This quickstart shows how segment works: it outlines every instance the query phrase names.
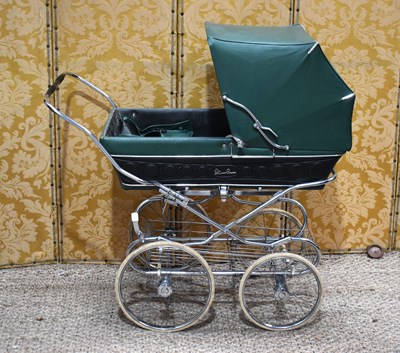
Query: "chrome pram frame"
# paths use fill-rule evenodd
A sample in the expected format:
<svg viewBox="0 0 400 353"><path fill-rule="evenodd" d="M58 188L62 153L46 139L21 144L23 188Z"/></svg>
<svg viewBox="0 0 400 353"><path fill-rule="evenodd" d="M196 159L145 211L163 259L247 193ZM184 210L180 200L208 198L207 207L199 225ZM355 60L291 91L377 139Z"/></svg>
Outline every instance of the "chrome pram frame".
<svg viewBox="0 0 400 353"><path fill-rule="evenodd" d="M44 103L51 111L86 134L102 152L118 173L143 186L158 190L160 194L143 201L132 214L130 236L126 257L118 271L115 284L117 299L122 310L129 319L139 326L150 330L171 332L185 329L199 322L208 311L214 298L215 286L214 276L241 276L239 291L240 304L247 318L261 328L272 330L288 330L298 328L311 320L317 312L323 296L323 282L316 267L320 261L320 250L307 229L308 217L304 207L290 196L294 190L320 188L337 178L333 170L331 177L322 180L297 184L278 189L276 185L259 187L246 185L230 186L221 182L215 186L178 184L170 187L156 181L143 180L122 168L91 131L62 112L52 104L51 98L67 75L76 79L108 100L113 108L118 108L111 98L99 88L74 73L67 72L60 75L45 93ZM209 218L202 205L217 197L223 202L231 200L252 209L237 219L224 224ZM156 210L156 219L146 216L147 209ZM267 199L260 201L247 200L250 195Z"/></svg>

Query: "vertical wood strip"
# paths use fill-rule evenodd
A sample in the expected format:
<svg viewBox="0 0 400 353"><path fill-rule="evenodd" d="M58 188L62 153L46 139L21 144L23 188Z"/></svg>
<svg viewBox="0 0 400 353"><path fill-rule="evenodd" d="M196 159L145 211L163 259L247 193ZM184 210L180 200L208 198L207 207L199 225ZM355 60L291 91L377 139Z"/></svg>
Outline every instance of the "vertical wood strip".
<svg viewBox="0 0 400 353"><path fill-rule="evenodd" d="M400 155L399 123L400 107L400 71L399 69L398 90L397 102L396 111L396 125L395 142L395 146L393 168L393 185L392 198L391 202L392 204L390 216L391 218L389 236L389 250L400 249L400 242L398 238L399 234L398 230L399 224L399 218L400 196L400 171L399 169L400 165L399 161Z"/></svg>
<svg viewBox="0 0 400 353"><path fill-rule="evenodd" d="M176 17L177 9L177 0L172 0L171 3L171 49L170 47L171 53L171 58L170 67L171 71L170 86L170 107L173 108L177 107L177 82L176 78L177 64L177 57L176 53L178 44L177 43L177 15Z"/></svg>
<svg viewBox="0 0 400 353"><path fill-rule="evenodd" d="M176 27L176 48L175 46L176 54L176 75L175 79L176 87L176 108L183 108L184 104L184 5L185 7L184 0L177 0L177 9L175 19L177 24Z"/></svg>
<svg viewBox="0 0 400 353"><path fill-rule="evenodd" d="M294 19L294 15L295 11L294 11L296 4L296 0L289 0L289 25L293 25L295 20Z"/></svg>
<svg viewBox="0 0 400 353"><path fill-rule="evenodd" d="M54 114L49 111L49 139L50 171L50 175L51 211L52 234L53 244L53 255L56 262L59 258L59 250L58 246L59 242L58 235L58 215L56 183L55 154L56 149L55 146L56 142L54 128ZM54 60L53 29L53 7L52 0L46 0L46 41L47 63L48 85L49 87L54 81L53 65Z"/></svg>
<svg viewBox="0 0 400 353"><path fill-rule="evenodd" d="M56 203L58 211L57 214L57 226L58 234L57 241L58 261L62 262L64 258L63 253L63 241L64 237L63 220L63 214L62 210L63 206L62 199L62 161L61 128L61 120L58 116L54 116L56 129L55 134L56 151L55 154L55 187ZM58 28L58 7L57 0L53 0L53 14L52 18L53 24L53 65L52 69L54 78L58 77L59 73ZM58 110L60 108L60 101L58 89L55 93L55 104Z"/></svg>

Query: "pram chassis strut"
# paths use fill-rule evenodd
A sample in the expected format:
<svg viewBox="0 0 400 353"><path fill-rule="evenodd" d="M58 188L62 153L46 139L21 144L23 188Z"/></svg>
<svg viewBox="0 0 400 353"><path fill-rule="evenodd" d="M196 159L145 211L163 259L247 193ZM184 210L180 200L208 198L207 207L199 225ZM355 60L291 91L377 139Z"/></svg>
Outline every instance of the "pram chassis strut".
<svg viewBox="0 0 400 353"><path fill-rule="evenodd" d="M50 99L67 75L78 80L108 100L113 108L118 107L107 94L75 73L66 72L60 75L48 89L44 99L45 105L54 113L86 134L102 152L118 172L138 184L157 189L161 195L143 201L132 215L130 242L126 257L119 269L116 279L117 298L122 310L131 321L144 328L157 331L177 331L190 327L203 318L212 304L215 289L214 276L242 276L239 288L240 303L247 318L261 328L273 330L288 330L302 326L314 316L321 302L323 291L322 281L315 266L319 264L320 254L318 246L307 235L307 215L303 206L289 196L295 190L317 188L333 181L337 177L334 172L326 179L292 185L276 190L277 185L259 187L245 185L229 186L221 182L207 190L207 185L185 184L169 187L156 181L144 180L122 168L91 131L62 112L51 103ZM229 199L254 208L250 211L225 225L211 219L200 205L216 197L220 197L223 203ZM144 229L142 213L148 205L160 207L161 222L165 228L160 231L152 227L153 220L144 219L147 223ZM293 224L289 232L283 225L278 229L271 226L252 227L250 223L263 216ZM298 208L302 217L302 222L289 211L276 208L278 203ZM177 212L188 214L195 218L196 222L174 219ZM268 196L267 200L258 202L241 199L248 196ZM175 213L172 219L176 227L169 226L170 219L164 220L164 215L169 212ZM264 135L263 131L268 129L259 124L256 117L252 116L256 128ZM182 286L193 287L193 294L188 293ZM241 104L224 97L225 101L235 105ZM274 145L275 148L288 149L288 146ZM161 316L166 311L174 317ZM275 232L271 235L261 234L268 231ZM217 245L226 244L228 250ZM195 227L201 229L200 234L196 233ZM244 234L249 231L256 233L251 235ZM292 246L297 253L291 253ZM147 293L151 286L152 292Z"/></svg>

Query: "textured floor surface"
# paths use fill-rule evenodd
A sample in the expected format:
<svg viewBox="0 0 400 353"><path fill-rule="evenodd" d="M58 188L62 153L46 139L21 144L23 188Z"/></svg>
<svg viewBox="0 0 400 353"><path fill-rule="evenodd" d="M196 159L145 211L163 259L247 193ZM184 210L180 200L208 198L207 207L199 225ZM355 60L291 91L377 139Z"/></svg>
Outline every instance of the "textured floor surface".
<svg viewBox="0 0 400 353"><path fill-rule="evenodd" d="M378 260L373 260L361 255L323 256L322 263L318 268L325 281L326 292L319 314L312 322L297 330L285 332L264 331L250 324L242 314L236 292L229 296L222 295L223 288L216 287L215 302L204 320L199 324L185 331L174 333L155 333L138 328L125 319L115 299L114 284L117 266L107 265L40 265L35 267L4 269L0 271L0 352L69 352L73 353L86 352L248 352L400 352L400 253L393 252Z"/></svg>

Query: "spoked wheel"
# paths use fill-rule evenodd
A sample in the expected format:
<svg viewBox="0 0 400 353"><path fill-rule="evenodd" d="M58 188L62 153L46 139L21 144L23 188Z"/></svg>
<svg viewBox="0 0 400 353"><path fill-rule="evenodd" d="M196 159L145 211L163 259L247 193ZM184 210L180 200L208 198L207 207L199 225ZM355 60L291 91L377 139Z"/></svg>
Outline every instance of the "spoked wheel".
<svg viewBox="0 0 400 353"><path fill-rule="evenodd" d="M241 306L245 314L250 321L262 328L270 330L290 330L300 327L314 317L321 303L323 295L323 284L317 269L307 260L298 255L289 253L273 253L256 260L245 272L241 280L239 288L239 297Z"/></svg>
<svg viewBox="0 0 400 353"><path fill-rule="evenodd" d="M302 229L302 224L294 215L287 211L277 208L266 208L254 214L251 218L240 224L239 234L247 239L251 239L268 241L272 241L285 236L297 236Z"/></svg>
<svg viewBox="0 0 400 353"><path fill-rule="evenodd" d="M155 196L146 200L140 204L136 211L139 215L139 229L146 236L162 236L174 240L173 238L203 237L211 232L210 225L193 213L180 206L176 206L166 203L162 196ZM192 205L199 213L206 215L206 213L200 205ZM136 240L133 228L131 226L130 235L130 243Z"/></svg>
<svg viewBox="0 0 400 353"><path fill-rule="evenodd" d="M284 237L302 237L304 230L304 226L298 218L291 213L282 209L276 208L267 208L254 214L251 218L240 224L237 234L245 239L262 243L270 243ZM284 251L297 254L306 258L315 265L318 265L320 258L319 248L312 242L297 240L288 243L283 247L273 250L278 251ZM239 254L242 254L242 259L253 260L271 252L270 248L261 246L257 246L239 245Z"/></svg>
<svg viewBox="0 0 400 353"><path fill-rule="evenodd" d="M117 273L115 286L117 299L122 310L129 319L140 327L156 331L166 331L170 332L183 330L197 323L208 311L212 303L215 290L214 278L210 268L204 258L193 249L180 243L165 241L159 241L144 245L130 253L121 265ZM142 258L148 259L145 263Z"/></svg>
<svg viewBox="0 0 400 353"><path fill-rule="evenodd" d="M311 262L314 266L318 266L320 262L321 257L321 253L319 247L314 242L309 240L305 238L295 238L289 243L285 246L285 250L291 253L298 254L303 258Z"/></svg>

